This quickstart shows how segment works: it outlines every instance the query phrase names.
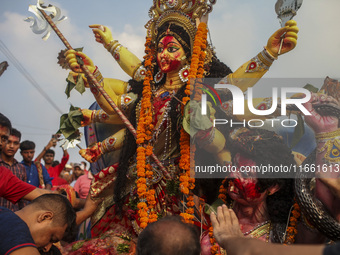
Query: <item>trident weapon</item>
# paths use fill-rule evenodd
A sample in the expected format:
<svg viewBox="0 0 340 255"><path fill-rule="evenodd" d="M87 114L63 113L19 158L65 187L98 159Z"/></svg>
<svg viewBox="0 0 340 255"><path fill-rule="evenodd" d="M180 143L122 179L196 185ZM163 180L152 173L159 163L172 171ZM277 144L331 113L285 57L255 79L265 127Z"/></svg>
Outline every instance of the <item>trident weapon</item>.
<svg viewBox="0 0 340 255"><path fill-rule="evenodd" d="M37 4L36 6L32 5L29 5L29 11L35 14L36 18L32 17L28 17L23 21L32 22L31 28L34 33L39 34L46 32L46 34L41 38L46 41L49 38L52 27L45 21L43 13L39 11L44 9L44 10L51 13L51 18L50 18L54 24L56 24L62 21L67 19L66 15L60 18L61 14L61 11L58 7L50 5L48 7L44 7L41 5L45 2L38 0Z"/></svg>
<svg viewBox="0 0 340 255"><path fill-rule="evenodd" d="M48 7L42 5L44 2L41 0L37 0L37 6L31 5L29 7L29 11L33 13L38 17L38 21L33 17L29 17L24 21L33 22L31 26L33 33L39 34L47 32L42 39L47 40L50 34L52 28L67 48L69 50L73 49L69 43L57 27L54 21L59 22L66 19L66 17L59 18L61 14L60 9L52 5L48 5ZM92 82L94 87L102 94L105 99L109 104L115 111L121 119L130 132L136 137L136 130L127 118L117 106L92 74L85 65L81 65L82 69L87 76ZM159 167L167 178L170 178L170 175L162 164L158 159L155 154L152 154L151 157ZM46 11L51 13L50 16L46 14Z"/></svg>
<svg viewBox="0 0 340 255"><path fill-rule="evenodd" d="M281 27L284 27L287 21L291 20L297 13L298 9L301 7L303 0L278 0L275 5L275 10L277 14L280 21ZM284 38L286 34L285 32L281 37L281 41L279 50L278 55L282 54L281 53Z"/></svg>

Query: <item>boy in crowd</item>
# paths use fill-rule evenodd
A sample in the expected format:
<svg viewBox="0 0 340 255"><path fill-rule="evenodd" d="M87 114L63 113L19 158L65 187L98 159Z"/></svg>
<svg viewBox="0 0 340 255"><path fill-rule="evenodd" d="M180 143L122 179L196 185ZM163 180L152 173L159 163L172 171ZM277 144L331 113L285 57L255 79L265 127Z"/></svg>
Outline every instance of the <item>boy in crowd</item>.
<svg viewBox="0 0 340 255"><path fill-rule="evenodd" d="M33 162L33 160L35 152L35 143L31 141L25 140L27 141L23 141L20 145L20 152L23 158L23 160L21 163L25 166L27 177L27 182L37 187L39 187L39 185L43 188L49 189L49 191L52 187L52 182L51 182L53 178L50 177L45 167L39 162ZM39 172L43 173L40 176Z"/></svg>
<svg viewBox="0 0 340 255"><path fill-rule="evenodd" d="M0 166L3 166L11 170L12 173L22 181L27 182L27 179L25 167L17 161L14 157L20 146L21 134L17 129L12 128L10 135L6 144L2 147L0 161ZM19 200L18 204L14 204L4 198L0 198L0 206L5 207L13 211L16 211L23 208L28 203L23 200Z"/></svg>

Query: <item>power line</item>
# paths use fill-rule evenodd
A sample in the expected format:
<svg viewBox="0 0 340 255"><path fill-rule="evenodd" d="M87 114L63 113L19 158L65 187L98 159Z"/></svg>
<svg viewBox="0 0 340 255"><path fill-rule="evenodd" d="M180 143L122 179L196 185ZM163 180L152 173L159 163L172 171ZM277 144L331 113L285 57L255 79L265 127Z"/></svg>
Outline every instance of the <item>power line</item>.
<svg viewBox="0 0 340 255"><path fill-rule="evenodd" d="M44 128L31 126L27 125L18 124L16 123L12 123L12 126L16 127L14 126L16 126L28 128L42 130L47 131L51 131L51 129Z"/></svg>
<svg viewBox="0 0 340 255"><path fill-rule="evenodd" d="M0 49L3 53L9 60L18 70L29 82L30 84L34 86L41 95L50 103L53 108L61 114L63 114L63 113L60 109L53 101L48 95L40 86L29 73L21 64L15 57L2 41L1 39L0 42Z"/></svg>
<svg viewBox="0 0 340 255"><path fill-rule="evenodd" d="M22 132L21 131L22 135L31 135L46 136L51 136L51 133L32 133Z"/></svg>

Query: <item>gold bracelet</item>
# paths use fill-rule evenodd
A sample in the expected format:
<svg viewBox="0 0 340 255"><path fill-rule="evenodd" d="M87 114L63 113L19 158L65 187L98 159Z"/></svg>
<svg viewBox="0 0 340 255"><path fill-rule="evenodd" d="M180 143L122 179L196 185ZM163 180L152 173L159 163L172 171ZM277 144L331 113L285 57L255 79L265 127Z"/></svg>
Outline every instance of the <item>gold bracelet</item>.
<svg viewBox="0 0 340 255"><path fill-rule="evenodd" d="M250 73L266 71L269 70L270 67L275 59L266 49L265 47L264 50L259 53L258 55L251 59L245 71L246 73Z"/></svg>
<svg viewBox="0 0 340 255"><path fill-rule="evenodd" d="M103 77L97 66L96 67L96 68L94 72L93 71L93 76L95 77L99 84L100 84L102 83L104 78Z"/></svg>
<svg viewBox="0 0 340 255"><path fill-rule="evenodd" d="M274 60L275 59L270 58L268 54L267 56L266 50L264 50L258 54L258 56L259 60L269 68L272 64Z"/></svg>
<svg viewBox="0 0 340 255"><path fill-rule="evenodd" d="M140 81L144 79L146 75L146 70L144 66L143 67L142 63L139 63L133 72L133 76L132 74L133 79L138 80L136 81ZM125 91L129 91L128 89Z"/></svg>
<svg viewBox="0 0 340 255"><path fill-rule="evenodd" d="M104 110L100 109L101 110L94 110L94 115L93 122L98 122L100 123L105 121L108 117L108 115Z"/></svg>
<svg viewBox="0 0 340 255"><path fill-rule="evenodd" d="M112 40L114 41L110 41L110 43L109 43L104 47L110 52L111 47L117 43L118 43L118 40Z"/></svg>
<svg viewBox="0 0 340 255"><path fill-rule="evenodd" d="M267 49L265 45L264 49L263 53L264 51L264 54L268 55L266 56L268 57L273 60L273 61L278 59L278 58L273 56Z"/></svg>
<svg viewBox="0 0 340 255"><path fill-rule="evenodd" d="M117 140L117 138L116 138L112 136L106 139L102 142L101 142L99 146L100 146L101 154L106 154L104 153L110 152L114 150L115 150L115 144Z"/></svg>
<svg viewBox="0 0 340 255"><path fill-rule="evenodd" d="M328 139L335 138L339 137L340 139L340 129L337 129L337 130L330 132L325 132L317 134L315 136L316 139Z"/></svg>
<svg viewBox="0 0 340 255"><path fill-rule="evenodd" d="M108 47L109 48L107 48L110 53L114 56L115 52L117 48L118 47L122 45L116 40L112 42L111 42Z"/></svg>

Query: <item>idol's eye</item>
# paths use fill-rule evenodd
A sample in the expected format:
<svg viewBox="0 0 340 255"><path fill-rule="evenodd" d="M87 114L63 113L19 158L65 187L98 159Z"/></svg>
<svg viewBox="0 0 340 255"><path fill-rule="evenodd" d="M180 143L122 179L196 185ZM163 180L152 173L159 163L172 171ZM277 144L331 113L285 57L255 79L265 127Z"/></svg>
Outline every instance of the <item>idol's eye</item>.
<svg viewBox="0 0 340 255"><path fill-rule="evenodd" d="M173 53L179 50L179 47L174 46L170 46L167 48L168 52Z"/></svg>
<svg viewBox="0 0 340 255"><path fill-rule="evenodd" d="M158 47L158 48L157 52L160 53L162 53L164 49L163 47Z"/></svg>

